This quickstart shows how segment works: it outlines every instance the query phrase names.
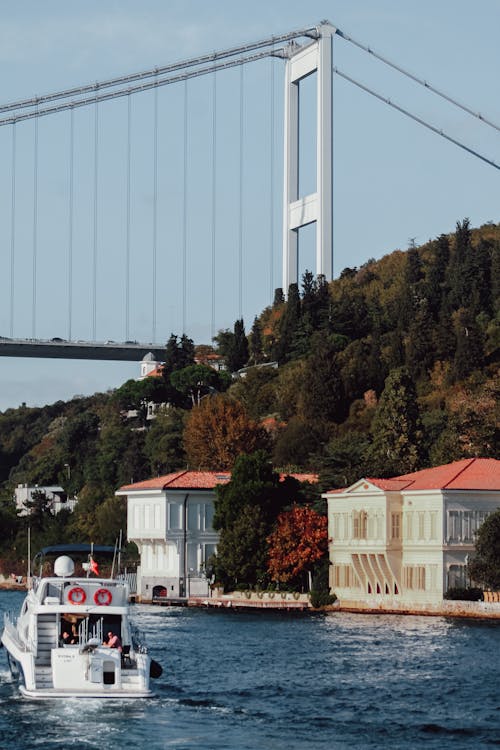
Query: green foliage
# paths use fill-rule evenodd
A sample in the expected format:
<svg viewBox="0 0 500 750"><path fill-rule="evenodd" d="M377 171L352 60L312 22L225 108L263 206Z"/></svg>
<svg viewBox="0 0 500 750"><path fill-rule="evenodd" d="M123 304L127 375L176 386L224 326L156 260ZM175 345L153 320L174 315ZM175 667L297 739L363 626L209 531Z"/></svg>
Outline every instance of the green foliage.
<svg viewBox="0 0 500 750"><path fill-rule="evenodd" d="M248 363L249 353L248 342L245 333L243 319L235 321L233 333L228 330L220 331L213 339L217 345L218 352L225 360L227 369L231 372L236 372Z"/></svg>
<svg viewBox="0 0 500 750"><path fill-rule="evenodd" d="M300 484L290 476L281 482L279 476L273 469L266 454L261 450L249 455L242 455L236 460L230 483L216 487L214 528L220 530L220 534L216 562L216 577L227 587L231 587L242 581L252 584L263 581L267 574L267 538L279 513L294 500L301 497Z"/></svg>
<svg viewBox="0 0 500 750"><path fill-rule="evenodd" d="M76 513L42 517L38 537L81 540L109 533L98 519L98 509L120 485L184 467L183 431L188 408L201 399L201 406L215 399L202 399L206 391L229 389L249 419L258 422L272 414L275 426L274 461L279 465L321 471L321 487L345 486L361 476L393 475L470 456L497 456L500 449L498 369L500 346L500 224L488 224L473 230L465 218L451 235L442 235L418 248L413 241L408 251L397 251L357 268L347 268L331 283L306 271L299 285L290 286L287 301L279 288L272 305L255 318L247 340L242 320L236 321L233 330L221 331L215 339L233 371L246 364L279 359L279 369L252 368L243 379L231 383L230 375L215 375L194 369L194 343L189 337L171 335L166 345L163 375L125 383L114 395L100 394L38 408L10 409L0 415L0 486L4 503L0 504L1 552L11 555L25 543L25 521L12 515L11 500L15 484L61 485L69 496L78 494L79 505ZM237 443L234 414L231 425L220 414L213 415L210 434L217 430L219 446L238 445L237 450L217 453L229 468L241 449L270 445L255 423L253 445ZM282 498L269 504L257 497L266 523L286 501ZM145 419L149 403L157 404L157 419ZM173 376L181 391L174 389L170 376L186 369L193 377ZM393 375L403 367L407 368L404 382ZM137 410L137 418L128 420L125 412Z"/></svg>
<svg viewBox="0 0 500 750"><path fill-rule="evenodd" d="M302 397L303 413L306 420L317 422L341 422L345 418L347 411L338 357L338 342L317 333L313 339L312 353L306 361L305 373Z"/></svg>
<svg viewBox="0 0 500 750"><path fill-rule="evenodd" d="M331 605L337 600L337 596L326 591L322 591L315 589L311 590L310 600L312 607L316 609L326 607Z"/></svg>
<svg viewBox="0 0 500 750"><path fill-rule="evenodd" d="M189 402L192 406L199 405L202 398L212 393L224 391L227 386L227 380L211 367L201 364L193 364L172 373L170 377L171 382L175 389L184 396L188 397Z"/></svg>
<svg viewBox="0 0 500 750"><path fill-rule="evenodd" d="M368 458L371 444L368 436L362 433L350 431L345 434L334 438L327 444L323 458L319 459L320 470L319 479L321 487L326 490L348 487L367 473Z"/></svg>
<svg viewBox="0 0 500 750"><path fill-rule="evenodd" d="M148 475L160 476L174 471L186 465L186 459L183 447L184 411L176 408L161 409L146 435L144 450L149 463Z"/></svg>
<svg viewBox="0 0 500 750"><path fill-rule="evenodd" d="M485 587L494 590L500 590L500 509L488 516L479 529L476 536L475 545L475 553L468 566L468 574L472 580L481 584Z"/></svg>
<svg viewBox="0 0 500 750"><path fill-rule="evenodd" d="M260 419L269 414L277 411L276 387L276 383L278 376L278 370L270 367L252 367L246 372L245 377L239 378L231 387L230 393L243 404L249 416L253 419Z"/></svg>
<svg viewBox="0 0 500 750"><path fill-rule="evenodd" d="M370 452L370 460L376 476L396 476L414 471L421 467L423 461L422 450L422 432L415 385L407 368L401 368L391 372L386 380L385 387L380 399L372 424L372 446Z"/></svg>

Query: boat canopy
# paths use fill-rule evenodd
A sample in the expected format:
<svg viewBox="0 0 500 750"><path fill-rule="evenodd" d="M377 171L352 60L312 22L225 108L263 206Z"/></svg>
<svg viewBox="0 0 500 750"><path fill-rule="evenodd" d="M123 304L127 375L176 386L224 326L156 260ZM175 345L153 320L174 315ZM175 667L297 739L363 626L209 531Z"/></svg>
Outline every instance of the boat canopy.
<svg viewBox="0 0 500 750"><path fill-rule="evenodd" d="M52 555L77 554L81 554L112 555L120 551L114 546L109 546L85 544L62 544L60 545L56 545L48 546L40 550L36 557Z"/></svg>

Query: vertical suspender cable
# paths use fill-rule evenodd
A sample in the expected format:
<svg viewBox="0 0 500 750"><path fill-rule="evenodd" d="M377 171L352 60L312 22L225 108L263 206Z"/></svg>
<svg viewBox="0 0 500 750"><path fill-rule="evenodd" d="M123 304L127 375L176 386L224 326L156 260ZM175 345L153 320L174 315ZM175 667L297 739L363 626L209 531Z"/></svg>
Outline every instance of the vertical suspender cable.
<svg viewBox="0 0 500 750"><path fill-rule="evenodd" d="M240 128L239 137L239 228L238 251L238 297L239 319L243 319L242 302L243 253L243 148L244 126L243 122L244 108L244 66L240 65L240 101L239 124Z"/></svg>
<svg viewBox="0 0 500 750"><path fill-rule="evenodd" d="M38 218L38 117L34 117L34 154L33 177L33 207L32 248L33 252L32 267L32 338L36 338L36 309L37 275L37 240Z"/></svg>
<svg viewBox="0 0 500 750"><path fill-rule="evenodd" d="M215 312L216 290L216 188L217 176L216 172L217 164L216 158L217 154L217 139L216 135L217 127L217 85L216 72L214 69L213 76L212 103L212 250L211 267L212 279L211 320L211 335L212 339L216 335Z"/></svg>
<svg viewBox="0 0 500 750"><path fill-rule="evenodd" d="M153 164L153 231L152 254L152 342L156 342L156 301L157 279L157 216L158 194L158 87L154 87L154 136L153 141L154 145Z"/></svg>
<svg viewBox="0 0 500 750"><path fill-rule="evenodd" d="M182 333L186 334L186 302L187 280L187 190L188 186L187 181L188 157L188 89L187 78L184 82L184 162L183 167L184 171L183 178L183 244L182 273L182 289L183 293L182 306Z"/></svg>
<svg viewBox="0 0 500 750"><path fill-rule="evenodd" d="M270 79L270 158L269 156L270 168L269 178L270 184L269 209L269 274L269 301L272 305L274 293L274 235L275 231L274 226L274 198L275 176L275 151L274 147L275 133L275 68L273 55L270 59L271 72Z"/></svg>
<svg viewBox="0 0 500 750"><path fill-rule="evenodd" d="M70 132L69 155L69 187L68 191L69 197L68 199L69 203L68 207L69 211L68 228L68 340L71 341L72 337L72 308L73 278L73 235L74 213L74 108L70 109Z"/></svg>
<svg viewBox="0 0 500 750"><path fill-rule="evenodd" d="M92 340L96 342L97 305L97 256L98 234L98 182L99 160L99 105L97 101L95 105L94 130L94 196L93 219L93 252L92 275Z"/></svg>
<svg viewBox="0 0 500 750"><path fill-rule="evenodd" d="M126 251L125 284L125 340L129 340L129 320L130 298L130 248L131 218L131 97L129 93L127 100L127 144L126 187Z"/></svg>
<svg viewBox="0 0 500 750"><path fill-rule="evenodd" d="M10 337L13 338L14 332L14 299L15 277L15 234L16 224L15 220L16 210L16 123L14 122L12 126L12 146L11 169L11 255L10 278Z"/></svg>

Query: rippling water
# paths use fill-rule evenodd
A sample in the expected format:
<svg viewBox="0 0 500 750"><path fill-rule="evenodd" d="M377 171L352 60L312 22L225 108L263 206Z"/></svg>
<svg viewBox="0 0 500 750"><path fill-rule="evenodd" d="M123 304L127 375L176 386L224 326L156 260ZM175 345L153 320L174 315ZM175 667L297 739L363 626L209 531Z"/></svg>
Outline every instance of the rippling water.
<svg viewBox="0 0 500 750"><path fill-rule="evenodd" d="M71 748L75 750L184 749L284 750L325 748L362 750L370 748L435 749L489 748L500 745L500 629L497 624L419 617L354 615L338 613L330 616L210 611L136 606L133 619L147 633L151 654L165 667L162 677L154 682L156 693L153 699L131 702L98 699L32 702L21 698L8 673L5 653L0 650L0 750ZM0 592L0 610L18 610L24 596L18 592Z"/></svg>

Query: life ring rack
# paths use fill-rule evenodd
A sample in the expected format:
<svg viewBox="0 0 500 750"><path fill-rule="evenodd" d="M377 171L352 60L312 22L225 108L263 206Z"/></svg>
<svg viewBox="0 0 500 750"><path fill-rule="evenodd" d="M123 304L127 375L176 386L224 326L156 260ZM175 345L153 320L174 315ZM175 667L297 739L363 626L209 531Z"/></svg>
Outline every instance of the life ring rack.
<svg viewBox="0 0 500 750"><path fill-rule="evenodd" d="M83 605L86 600L86 594L85 590L81 587L75 586L68 591L68 600L71 604L78 605Z"/></svg>
<svg viewBox="0 0 500 750"><path fill-rule="evenodd" d="M109 606L112 601L112 594L110 590L105 588L100 588L95 591L93 599L96 605L103 606Z"/></svg>

